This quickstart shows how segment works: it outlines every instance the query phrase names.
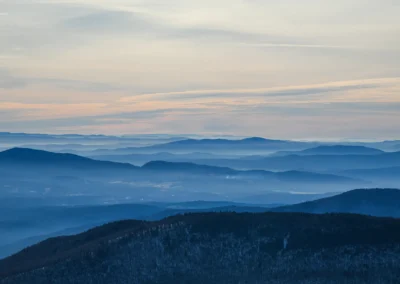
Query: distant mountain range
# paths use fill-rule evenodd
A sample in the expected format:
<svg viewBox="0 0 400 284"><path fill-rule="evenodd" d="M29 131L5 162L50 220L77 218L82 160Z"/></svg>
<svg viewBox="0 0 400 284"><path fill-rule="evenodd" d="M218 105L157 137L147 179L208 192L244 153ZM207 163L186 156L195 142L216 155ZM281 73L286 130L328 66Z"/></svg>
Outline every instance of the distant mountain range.
<svg viewBox="0 0 400 284"><path fill-rule="evenodd" d="M193 163L185 163L158 161L154 161L147 163L140 168L150 171L173 172L179 172L185 174L200 174L229 175L233 175L238 173L239 171L234 170L229 168L210 166L204 165L200 165Z"/></svg>
<svg viewBox="0 0 400 284"><path fill-rule="evenodd" d="M195 174L216 175L220 175L241 178L249 177L272 178L282 181L293 182L307 182L316 183L320 182L355 183L362 181L346 177L328 174L324 174L305 172L296 171L278 172L274 172L258 170L240 171L225 167L219 167L195 164L193 163L177 163L161 161L153 161L142 166L142 169L151 171L172 172L178 172L182 174Z"/></svg>
<svg viewBox="0 0 400 284"><path fill-rule="evenodd" d="M55 153L46 151L21 148L15 148L0 152L0 167L8 168L15 165L20 166L34 166L57 168L69 168L77 170L81 169L90 170L128 170L135 169L138 168L130 164L125 164L106 161L99 161L71 154ZM32 168L33 171L36 168Z"/></svg>
<svg viewBox="0 0 400 284"><path fill-rule="evenodd" d="M217 155L239 155L243 156L256 155L274 155L278 156L295 154L296 155L369 155L381 154L385 151L395 151L400 149L395 148L399 141L368 142L350 142L333 144L325 142L311 142L284 140L277 140L254 137L253 138L237 139L185 139L164 143L156 143L155 145L139 147L108 148L100 147L96 150L90 151L76 152L88 156L104 156L127 155L138 155L163 153L176 154L189 154L195 152L199 152Z"/></svg>
<svg viewBox="0 0 400 284"><path fill-rule="evenodd" d="M274 284L394 283L400 278L400 190L392 189L400 187L400 154L399 141L365 142L311 142L267 139L258 137L245 138L231 137L204 139L200 136L141 135L117 136L93 135L55 135L0 132L0 211L0 258L21 252L0 261L0 284L50 283L147 284L204 284L270 283Z"/></svg>
<svg viewBox="0 0 400 284"><path fill-rule="evenodd" d="M228 136L217 139L194 139L202 136L192 134L182 135L151 134L112 136L108 135L52 134L40 134L0 132L1 148L16 147L33 148L41 150L72 152L70 153L89 155L107 155L122 154L167 152L184 153L201 151L203 149L209 152L217 152L222 153L231 150L241 151L245 154L253 150L253 154L259 154L278 151L296 151L314 147L332 145L332 142L311 142L273 139L267 139L259 137L253 137L242 139ZM353 146L362 146L379 149L387 151L396 151L400 150L400 140L392 140L390 141L366 142L335 142L339 144ZM89 153L89 152L97 149L97 152ZM168 142L179 142L171 144ZM252 150L250 144L254 146Z"/></svg>
<svg viewBox="0 0 400 284"><path fill-rule="evenodd" d="M188 145L197 145L195 146L202 145L200 146L207 145L257 145L255 144L262 145L278 144L285 143L292 143L294 141L266 139L259 137L252 137L238 140L218 139L189 139L178 141L168 143L161 145L156 145L159 146L176 145L180 147Z"/></svg>
<svg viewBox="0 0 400 284"><path fill-rule="evenodd" d="M179 135L165 135L161 134L147 135L126 135L120 136L98 135L90 135L68 134L59 135L53 134L37 134L0 132L0 150L5 150L11 147L31 148L41 150L65 152L75 154L80 154L102 148L112 149L126 147L139 147L187 139L187 137Z"/></svg>
<svg viewBox="0 0 400 284"><path fill-rule="evenodd" d="M112 155L131 154L135 153L138 154L164 152L178 153L203 152L218 154L242 154L255 152L264 153L268 153L281 150L301 150L320 145L320 143L283 140L274 140L256 137L255 137L238 140L222 139L189 139L181 140L144 147L131 147L116 149L99 149L91 153L91 155Z"/></svg>
<svg viewBox="0 0 400 284"><path fill-rule="evenodd" d="M389 167L387 168L364 169L356 169L348 170L340 172L338 173L340 174L351 177L358 178L371 181L382 182L396 182L394 183L400 182L400 167Z"/></svg>
<svg viewBox="0 0 400 284"><path fill-rule="evenodd" d="M307 202L299 204L275 208L271 210L278 212L292 212L315 213L352 213L376 216L381 217L395 217L400 218L400 190L396 189L360 189L358 190L354 190L330 197Z"/></svg>
<svg viewBox="0 0 400 284"><path fill-rule="evenodd" d="M100 161L69 154L52 153L44 151L18 148L0 152L0 198L12 200L13 204L19 203L18 198L23 199L23 202L31 204L33 201L48 205L72 205L130 203L141 202L178 202L195 200L218 201L233 201L249 203L271 203L290 204L318 198L325 192L338 192L360 187L366 187L377 186L357 178L347 177L339 174L319 173L300 171L276 172L260 170L237 170L226 167L209 166L193 163L170 163L161 161L150 162L142 167L138 167L128 164Z"/></svg>
<svg viewBox="0 0 400 284"><path fill-rule="evenodd" d="M275 156L299 155L374 155L386 153L383 151L378 149L362 146L340 145L333 145L331 146L320 146L299 151L288 151L284 152L280 151L272 155Z"/></svg>
<svg viewBox="0 0 400 284"><path fill-rule="evenodd" d="M235 159L203 159L194 161L197 163L209 165L242 169L249 169L280 170L291 170L312 171L316 171L320 172L325 171L337 171L351 169L369 169L389 167L396 167L400 166L400 152L387 152L382 154L368 155L291 155L270 157L265 157L259 156Z"/></svg>
<svg viewBox="0 0 400 284"><path fill-rule="evenodd" d="M92 153L89 153L88 157L93 159L109 161L126 163L130 163L138 166L143 165L151 161L157 161L182 162L189 162L201 159L216 159L233 158L237 158L237 155L220 155L208 153L198 152L193 152L181 154L175 154L167 152L157 152L159 153L139 154L121 154L99 155L92 155ZM109 151L113 152L112 150Z"/></svg>
<svg viewBox="0 0 400 284"><path fill-rule="evenodd" d="M343 214L315 215L300 213L280 213L244 214L230 213L200 213L171 217L157 222L133 221L124 221L108 224L74 236L49 239L39 244L26 249L15 255L0 261L0 284L17 284L21 283L42 284L51 278L51 283L73 284L82 283L114 284L129 283L135 284L172 283L190 283L194 284L207 283L213 284L246 283L269 283L274 284L289 283L397 283L400 273L397 265L400 261L400 219L382 218Z"/></svg>
<svg viewBox="0 0 400 284"><path fill-rule="evenodd" d="M151 161L159 160L171 162L184 162L211 163L215 162L215 165L218 165L219 161L224 162L229 166L228 162L233 160L233 164L238 163L240 168L240 162L236 162L235 160L253 161L259 161L264 159L288 156L321 156L344 155L361 156L385 154L385 152L377 149L360 146L353 146L340 145L336 146L320 146L300 151L280 151L267 156L263 155L237 155L235 150L230 154L223 154L200 152L190 152L181 154L165 152L151 153L121 154L97 155L88 154L88 157L99 160L104 160L117 162L130 163L137 165L142 165ZM133 149L129 148L130 149L123 149L109 150L109 152L124 151L131 153ZM296 165L291 165L293 168L286 167L287 170L296 168ZM243 162L241 163L245 166L250 163Z"/></svg>
<svg viewBox="0 0 400 284"><path fill-rule="evenodd" d="M363 181L342 176L327 174L322 174L298 171L278 172L278 173L267 171L242 171L236 170L226 167L220 167L204 165L200 165L193 163L185 163L158 161L149 162L141 167L137 167L130 164L126 164L104 161L95 160L71 154L54 153L45 151L20 148L14 148L0 153L0 169L3 167L9 170L13 167L32 167L33 171L42 168L49 168L53 170L69 168L76 171L83 170L87 170L91 171L102 170L112 171L131 170L150 172L173 173L199 175L229 176L240 178L265 178L274 179L278 181L293 182L322 183L326 182L343 183L359 183Z"/></svg>

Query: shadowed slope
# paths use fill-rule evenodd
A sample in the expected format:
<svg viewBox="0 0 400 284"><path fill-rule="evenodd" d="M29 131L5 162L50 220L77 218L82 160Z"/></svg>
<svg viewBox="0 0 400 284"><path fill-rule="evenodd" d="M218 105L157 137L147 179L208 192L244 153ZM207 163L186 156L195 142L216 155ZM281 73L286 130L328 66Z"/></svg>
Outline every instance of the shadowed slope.
<svg viewBox="0 0 400 284"><path fill-rule="evenodd" d="M294 212L317 213L330 213L335 212L364 214L366 215L381 216L400 217L400 190L396 189L360 189L346 192L335 196L299 204L272 209L273 211L280 212Z"/></svg>
<svg viewBox="0 0 400 284"><path fill-rule="evenodd" d="M0 262L0 275L4 278L0 283L43 283L50 278L52 283L107 283L111 284L128 283L177 283L225 283L317 283L342 283L346 280L350 283L393 283L400 275L398 264L400 259L400 220L343 214L317 215L289 213L238 214L234 213L204 213L171 217L158 222L125 221L106 225L76 236L50 239L30 248Z"/></svg>

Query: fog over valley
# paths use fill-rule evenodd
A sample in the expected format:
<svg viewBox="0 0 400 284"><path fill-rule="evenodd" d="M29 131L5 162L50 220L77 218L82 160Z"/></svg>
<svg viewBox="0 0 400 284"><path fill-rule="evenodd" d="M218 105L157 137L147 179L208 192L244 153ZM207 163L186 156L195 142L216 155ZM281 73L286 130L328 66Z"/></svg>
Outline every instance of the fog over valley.
<svg viewBox="0 0 400 284"><path fill-rule="evenodd" d="M50 237L74 234L111 221L126 219L158 220L169 216L191 212L219 211L252 212L283 211L292 210L290 205L311 201L318 202L358 188L398 188L400 183L399 174L400 164L399 153L390 147L398 142L304 142L258 138L221 138L185 137L162 135L113 136L93 135L54 135L1 133L0 138L4 149L0 154L0 201L2 210L0 226L1 257L5 257L25 247ZM331 199L332 207L326 207L294 206L293 211L316 213L336 212L369 214L379 216L399 216L399 206L390 207L388 202L396 200L388 196L398 197L398 190L376 189L384 197L381 204L373 204L378 201L372 198L369 205L356 205L372 194L372 190L359 191L366 196L347 201Z"/></svg>

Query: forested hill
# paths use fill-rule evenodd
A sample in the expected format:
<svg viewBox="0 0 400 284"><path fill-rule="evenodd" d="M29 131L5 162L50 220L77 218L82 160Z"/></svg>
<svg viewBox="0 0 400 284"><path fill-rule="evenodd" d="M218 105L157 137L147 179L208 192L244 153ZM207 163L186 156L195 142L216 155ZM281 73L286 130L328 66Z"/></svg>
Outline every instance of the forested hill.
<svg viewBox="0 0 400 284"><path fill-rule="evenodd" d="M200 283L348 283L395 283L400 277L400 219L382 218L345 214L335 214L315 215L299 213L264 213L260 214L242 213L200 213L174 216L157 222L131 221L123 221L105 225L75 236L50 239L38 244L0 262L1 284L32 283L76 284L83 283L114 284L127 283L138 284L164 283Z"/></svg>

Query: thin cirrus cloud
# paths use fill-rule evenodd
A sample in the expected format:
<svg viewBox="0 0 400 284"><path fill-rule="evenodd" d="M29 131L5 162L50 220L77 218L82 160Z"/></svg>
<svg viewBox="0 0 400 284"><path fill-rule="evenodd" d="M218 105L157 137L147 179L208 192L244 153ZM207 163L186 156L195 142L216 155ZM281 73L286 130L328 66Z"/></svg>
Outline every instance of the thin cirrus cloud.
<svg viewBox="0 0 400 284"><path fill-rule="evenodd" d="M28 86L43 85L49 85L57 89L65 89L73 91L78 91L77 90L89 92L108 92L117 90L122 88L122 86L118 86L106 83L99 82L85 81L70 79L55 78L33 77L28 77L18 76L12 75L9 71L0 69L0 89L22 89Z"/></svg>
<svg viewBox="0 0 400 284"><path fill-rule="evenodd" d="M133 102L141 100L165 100L169 101L174 100L189 100L207 98L218 98L222 99L227 98L275 98L305 96L309 97L313 95L321 95L339 92L340 93L368 89L373 89L375 91L385 86L389 88L400 85L400 78L381 78L377 79L361 80L336 82L321 84L298 86L266 88L252 89L238 89L216 90L198 90L171 92L162 93L144 94L133 96L120 98L119 102ZM382 98L386 100L390 98Z"/></svg>
<svg viewBox="0 0 400 284"><path fill-rule="evenodd" d="M162 131L162 127L170 131L173 125L174 130L187 131L186 120L196 121L203 132L213 134L221 130L224 125L229 132L246 131L242 121L233 124L234 117L244 117L255 126L278 120L286 124L289 119L303 124L303 129L315 124L327 123L333 119L339 120L348 119L346 127L352 126L359 128L359 121L367 117L373 127L375 120L387 119L387 123L394 123L389 119L398 117L400 102L396 96L375 96L376 90L386 90L389 95L391 90L394 94L399 86L400 80L395 78L378 80L339 82L309 86L288 87L267 89L196 91L160 94L148 94L121 98L108 104L26 104L6 103L0 104L0 110L18 109L30 111L29 120L19 117L7 122L2 121L2 126L11 125L17 129L24 126L63 129L69 129L76 125L88 128L99 129L104 129L106 124L112 129L127 133L139 123L143 125L142 131L149 132L154 131L154 125L161 125L156 131ZM286 136L276 128L268 131L280 136ZM360 98L358 94L360 90L369 92ZM212 120L219 120L219 127L213 126Z"/></svg>
<svg viewBox="0 0 400 284"><path fill-rule="evenodd" d="M57 132L104 132L116 134L138 132L194 132L198 133L277 136L284 138L302 138L333 135L337 137L385 135L393 139L399 127L394 121L399 119L400 69L396 59L400 57L399 20L400 6L392 1L347 1L287 0L283 1L199 0L188 1L134 0L69 0L63 1L31 0L2 0L0 4L0 128L22 131ZM329 122L333 120L340 122L342 129Z"/></svg>

